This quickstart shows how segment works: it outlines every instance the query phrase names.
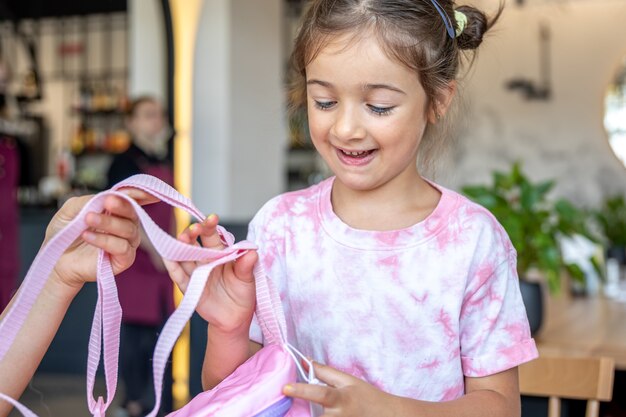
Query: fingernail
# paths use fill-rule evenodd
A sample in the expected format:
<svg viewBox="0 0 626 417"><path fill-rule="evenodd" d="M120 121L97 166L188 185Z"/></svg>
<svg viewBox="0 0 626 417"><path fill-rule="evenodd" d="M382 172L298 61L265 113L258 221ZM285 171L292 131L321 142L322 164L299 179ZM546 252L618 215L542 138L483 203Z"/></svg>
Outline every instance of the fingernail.
<svg viewBox="0 0 626 417"><path fill-rule="evenodd" d="M205 219L205 223L210 222L208 221L212 221L217 217L216 214L211 214Z"/></svg>
<svg viewBox="0 0 626 417"><path fill-rule="evenodd" d="M290 394L295 392L295 389L293 385L285 385L283 389L283 392L286 394Z"/></svg>
<svg viewBox="0 0 626 417"><path fill-rule="evenodd" d="M96 236L95 235L94 233L89 231L85 231L82 236L83 236L83 239L89 241L94 241Z"/></svg>
<svg viewBox="0 0 626 417"><path fill-rule="evenodd" d="M197 228L198 227L196 223L195 223L191 225L189 229L191 230L189 231L195 231Z"/></svg>

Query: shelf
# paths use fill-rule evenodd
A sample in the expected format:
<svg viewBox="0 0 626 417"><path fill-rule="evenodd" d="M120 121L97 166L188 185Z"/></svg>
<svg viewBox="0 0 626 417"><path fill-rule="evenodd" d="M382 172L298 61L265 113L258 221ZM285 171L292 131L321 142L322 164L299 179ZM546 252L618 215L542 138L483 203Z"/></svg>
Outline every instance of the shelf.
<svg viewBox="0 0 626 417"><path fill-rule="evenodd" d="M101 116L105 117L112 116L125 116L126 112L121 109L97 110L86 109L78 108L72 108L72 113L76 115L85 116Z"/></svg>
<svg viewBox="0 0 626 417"><path fill-rule="evenodd" d="M88 151L82 151L78 153L72 153L73 156L76 157L95 156L93 157L102 156L114 156L118 154L124 152L122 151L117 152L102 150L90 150Z"/></svg>

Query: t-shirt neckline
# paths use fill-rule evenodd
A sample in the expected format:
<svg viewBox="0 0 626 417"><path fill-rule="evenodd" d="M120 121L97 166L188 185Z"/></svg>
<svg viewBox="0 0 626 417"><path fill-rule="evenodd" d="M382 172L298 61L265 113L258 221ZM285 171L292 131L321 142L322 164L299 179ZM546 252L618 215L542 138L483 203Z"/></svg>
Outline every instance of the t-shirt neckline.
<svg viewBox="0 0 626 417"><path fill-rule="evenodd" d="M341 220L335 213L332 206L331 193L335 177L331 177L320 183L318 203L318 214L324 231L333 239L343 245L356 249L373 250L391 250L420 245L436 236L441 229L446 225L450 214L458 204L457 194L427 179L424 179L441 193L441 197L434 210L424 219L417 223L402 229L383 231L366 230L353 228Z"/></svg>

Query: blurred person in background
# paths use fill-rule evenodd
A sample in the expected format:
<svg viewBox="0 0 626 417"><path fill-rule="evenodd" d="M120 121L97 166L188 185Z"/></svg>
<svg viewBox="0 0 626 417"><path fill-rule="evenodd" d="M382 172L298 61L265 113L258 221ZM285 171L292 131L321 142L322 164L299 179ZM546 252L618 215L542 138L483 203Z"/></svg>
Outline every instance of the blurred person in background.
<svg viewBox="0 0 626 417"><path fill-rule="evenodd" d="M9 116L8 101L8 85L10 81L10 69L6 64L0 61L0 195L3 199L0 203L0 312L6 307L17 285L17 280L19 272L19 219L17 197L17 190L19 182L20 160L20 153L12 122Z"/></svg>
<svg viewBox="0 0 626 417"><path fill-rule="evenodd" d="M143 238L137 251L136 260L130 268L116 277L120 302L123 310L123 318L120 349L121 375L125 388L124 414L132 417L144 415L154 407L152 372L152 361L153 351L161 328L167 318L174 311L173 286L162 260L148 239ZM141 96L132 101L129 107L126 122L126 126L131 137L131 145L126 151L115 156L108 172L108 188L120 181L136 174L146 174L154 176L173 186L173 174L171 157L168 152L172 131L166 119L164 109L156 98L149 96ZM161 228L168 232L175 232L174 218L172 207L160 202L145 207L146 211ZM163 412L172 406L167 404L170 395L166 378Z"/></svg>

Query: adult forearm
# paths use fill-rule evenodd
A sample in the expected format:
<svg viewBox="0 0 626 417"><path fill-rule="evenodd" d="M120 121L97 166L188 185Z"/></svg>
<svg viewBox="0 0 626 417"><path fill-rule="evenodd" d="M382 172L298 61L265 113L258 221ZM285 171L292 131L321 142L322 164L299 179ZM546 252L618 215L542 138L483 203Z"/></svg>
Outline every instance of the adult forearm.
<svg viewBox="0 0 626 417"><path fill-rule="evenodd" d="M0 392L5 394L15 399L19 398L35 372L55 335L64 317L71 302L80 289L71 287L50 278L42 290L25 322L7 353L0 363ZM7 416L11 409L7 402L0 401L0 416ZM0 318L4 320L8 307Z"/></svg>
<svg viewBox="0 0 626 417"><path fill-rule="evenodd" d="M248 333L248 329L230 333L224 333L209 324L208 329L207 343L202 372L202 383L205 390L211 389L218 384L235 370L240 365L253 355L255 350L251 345Z"/></svg>
<svg viewBox="0 0 626 417"><path fill-rule="evenodd" d="M444 402L428 402L400 397L395 397L393 404L394 413L389 414L397 417L448 417L519 417L521 413L519 399L512 399L498 392L490 390L479 390L470 393L458 399Z"/></svg>

